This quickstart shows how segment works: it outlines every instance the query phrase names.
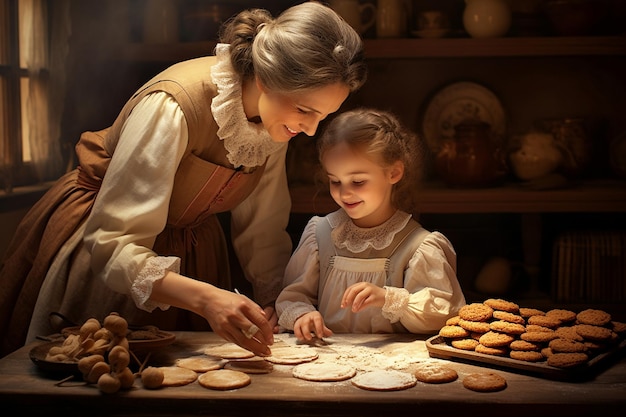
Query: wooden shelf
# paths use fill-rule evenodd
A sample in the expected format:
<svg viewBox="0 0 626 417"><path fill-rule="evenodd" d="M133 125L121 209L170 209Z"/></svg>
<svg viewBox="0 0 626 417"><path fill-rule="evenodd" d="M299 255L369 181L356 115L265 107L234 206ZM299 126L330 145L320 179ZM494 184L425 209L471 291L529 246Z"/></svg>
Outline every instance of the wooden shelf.
<svg viewBox="0 0 626 417"><path fill-rule="evenodd" d="M370 59L381 59L467 57L566 56L604 55L609 56L626 56L626 36L603 36L601 37L570 37L496 38L482 39L460 38L422 39L409 38L401 39L365 39L365 56ZM118 46L111 53L111 59L115 60L135 62L174 62L213 54L216 42L189 42L166 44L129 43Z"/></svg>
<svg viewBox="0 0 626 417"><path fill-rule="evenodd" d="M500 187L477 189L458 189L448 188L439 183L428 183L421 192L421 213L537 213L560 212L626 212L626 182L617 180L595 180L585 182L579 185L568 188L544 190L532 190L517 184L510 184ZM326 214L339 208L327 192L321 192L311 186L292 186L290 190L292 198L292 213Z"/></svg>

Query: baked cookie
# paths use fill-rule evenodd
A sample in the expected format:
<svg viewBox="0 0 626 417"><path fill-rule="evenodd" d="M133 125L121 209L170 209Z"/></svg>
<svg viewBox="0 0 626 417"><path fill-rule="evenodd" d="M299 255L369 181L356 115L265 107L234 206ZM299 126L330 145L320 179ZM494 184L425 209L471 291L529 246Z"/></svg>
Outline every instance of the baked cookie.
<svg viewBox="0 0 626 417"><path fill-rule="evenodd" d="M559 338L571 340L579 342L583 342L584 338L578 334L574 326L561 326L554 331Z"/></svg>
<svg viewBox="0 0 626 417"><path fill-rule="evenodd" d="M612 330L608 328L595 325L587 324L579 324L575 326L576 332L586 340L597 342L606 342L612 339L614 334Z"/></svg>
<svg viewBox="0 0 626 417"><path fill-rule="evenodd" d="M461 319L472 321L487 321L491 319L493 314L493 308L483 303L471 303L463 306L459 311L459 315Z"/></svg>
<svg viewBox="0 0 626 417"><path fill-rule="evenodd" d="M545 359L541 352L537 351L532 351L510 350L509 356L513 359L529 362L537 362L542 361Z"/></svg>
<svg viewBox="0 0 626 417"><path fill-rule="evenodd" d="M217 390L227 390L245 387L251 383L251 377L247 374L243 372L226 369L220 369L207 372L198 376L198 383L205 388Z"/></svg>
<svg viewBox="0 0 626 417"><path fill-rule="evenodd" d="M547 357L547 363L548 365L560 368L570 368L578 366L583 365L589 360L588 356L584 353L554 353Z"/></svg>
<svg viewBox="0 0 626 417"><path fill-rule="evenodd" d="M448 325L458 325L460 318L461 317L457 315L452 317L451 317L447 319L445 324Z"/></svg>
<svg viewBox="0 0 626 417"><path fill-rule="evenodd" d="M466 330L470 332L484 334L490 330L490 326L489 322L483 321L472 321L468 320L460 319L458 325Z"/></svg>
<svg viewBox="0 0 626 417"><path fill-rule="evenodd" d="M602 310L594 309L587 309L578 313L576 317L578 323L590 325L601 326L605 326L610 323L612 318L610 314Z"/></svg>
<svg viewBox="0 0 626 417"><path fill-rule="evenodd" d="M519 312L520 316L521 316L526 319L532 316L538 316L545 315L545 312L536 308L520 307Z"/></svg>
<svg viewBox="0 0 626 417"><path fill-rule="evenodd" d="M545 331L528 331L518 336L522 339L529 342L540 343L546 343L556 338L557 337L555 331L549 331L551 332Z"/></svg>
<svg viewBox="0 0 626 417"><path fill-rule="evenodd" d="M509 334L492 331L489 331L481 336L479 339L479 343L484 346L489 347L499 347L508 346L515 338Z"/></svg>
<svg viewBox="0 0 626 417"><path fill-rule="evenodd" d="M626 334L626 323L618 321L612 320L609 327L617 334L622 336Z"/></svg>
<svg viewBox="0 0 626 417"><path fill-rule="evenodd" d="M445 338L463 338L468 337L470 333L466 330L460 326L456 325L444 325L439 331L439 335Z"/></svg>
<svg viewBox="0 0 626 417"><path fill-rule="evenodd" d="M575 319L576 321L577 314L573 311L565 309L553 309L546 312L546 316L555 318L559 320L561 324L573 322Z"/></svg>
<svg viewBox="0 0 626 417"><path fill-rule="evenodd" d="M452 368L436 363L429 362L418 364L414 374L417 380L422 382L435 384L446 383L454 381L458 378L457 372Z"/></svg>
<svg viewBox="0 0 626 417"><path fill-rule="evenodd" d="M552 355L554 354L554 353L551 348L550 349L547 345L546 347L542 348L540 352L541 352L544 357L547 358Z"/></svg>
<svg viewBox="0 0 626 417"><path fill-rule="evenodd" d="M480 343L477 339L471 338L463 338L459 339L455 339L450 342L451 346L456 348L458 349L471 351L475 350L476 346Z"/></svg>
<svg viewBox="0 0 626 417"><path fill-rule="evenodd" d="M507 356L509 351L508 347L490 347L480 344L475 347L475 352L489 355L500 356Z"/></svg>
<svg viewBox="0 0 626 417"><path fill-rule="evenodd" d="M543 344L531 342L519 339L512 341L509 347L510 349L518 351L538 351L541 349L542 345Z"/></svg>
<svg viewBox="0 0 626 417"><path fill-rule="evenodd" d="M518 335L523 333L526 331L526 327L524 325L510 322L502 320L498 320L490 322L490 330L498 332L503 333L514 335Z"/></svg>
<svg viewBox="0 0 626 417"><path fill-rule="evenodd" d="M468 389L479 392L493 392L502 390L507 387L506 379L500 375L492 372L485 372L483 373L475 373L467 375L463 380L463 386Z"/></svg>
<svg viewBox="0 0 626 417"><path fill-rule="evenodd" d="M490 298L486 300L485 299L484 304L489 306L494 310L498 310L513 313L519 313L519 305L510 301L498 298Z"/></svg>
<svg viewBox="0 0 626 417"><path fill-rule="evenodd" d="M525 318L518 314L512 313L505 311L497 310L493 312L493 317L494 319L501 320L513 323L525 325L526 324L526 320Z"/></svg>
<svg viewBox="0 0 626 417"><path fill-rule="evenodd" d="M529 332L543 331L544 332L554 332L554 329L551 329L547 327L534 324L527 324L526 327L526 331Z"/></svg>
<svg viewBox="0 0 626 417"><path fill-rule="evenodd" d="M538 325L544 327L550 328L551 329L555 329L561 325L561 321L559 319L545 315L541 316L532 316L527 319L527 323L533 325Z"/></svg>
<svg viewBox="0 0 626 417"><path fill-rule="evenodd" d="M584 353L588 350L584 343L567 339L557 338L550 341L548 345L554 353L567 353L582 352Z"/></svg>

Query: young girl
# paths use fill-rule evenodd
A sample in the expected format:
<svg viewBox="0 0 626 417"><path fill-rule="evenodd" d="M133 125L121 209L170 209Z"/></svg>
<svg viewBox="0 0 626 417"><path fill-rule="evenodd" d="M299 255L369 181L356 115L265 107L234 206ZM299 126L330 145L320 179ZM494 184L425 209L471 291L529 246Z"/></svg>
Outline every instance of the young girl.
<svg viewBox="0 0 626 417"><path fill-rule="evenodd" d="M449 240L442 233L426 231L410 214L415 209L415 193L421 174L423 146L416 136L403 127L391 113L368 109L360 109L343 113L332 121L318 141L319 160L329 180L331 196L341 208L325 217L316 216L310 219L286 269L283 289L276 302L280 326L293 331L298 339L310 340L313 332L317 337L327 337L334 333L380 333L401 332L424 333L435 332L466 303L456 275L456 254Z"/></svg>

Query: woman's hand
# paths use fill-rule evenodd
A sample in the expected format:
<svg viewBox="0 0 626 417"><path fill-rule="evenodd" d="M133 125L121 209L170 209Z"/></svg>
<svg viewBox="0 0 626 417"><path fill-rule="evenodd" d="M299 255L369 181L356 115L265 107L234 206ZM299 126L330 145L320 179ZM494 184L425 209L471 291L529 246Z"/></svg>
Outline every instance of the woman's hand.
<svg viewBox="0 0 626 417"><path fill-rule="evenodd" d="M351 306L351 311L356 313L370 307L384 307L386 290L373 284L365 282L361 282L349 286L345 291L341 303L341 308L347 308Z"/></svg>
<svg viewBox="0 0 626 417"><path fill-rule="evenodd" d="M324 321L319 311L312 311L314 312L305 313L296 320L294 324L294 333L297 339L310 341L313 338L312 333L318 338L329 337L333 334L331 330L324 325Z"/></svg>
<svg viewBox="0 0 626 417"><path fill-rule="evenodd" d="M267 318L267 313L258 305L246 296L225 290L217 289L223 293L212 303L206 306L204 317L210 324L213 331L225 339L235 343L259 356L266 356L271 354L269 347L273 342L273 326Z"/></svg>
<svg viewBox="0 0 626 417"><path fill-rule="evenodd" d="M273 327L268 320L265 312L260 306L244 295L237 294L214 286L210 284L183 276L169 270L164 277L153 284L151 297L153 301L185 309L195 313L205 318L214 332L227 340L235 343L259 356L267 356L271 354L269 346L273 344Z"/></svg>

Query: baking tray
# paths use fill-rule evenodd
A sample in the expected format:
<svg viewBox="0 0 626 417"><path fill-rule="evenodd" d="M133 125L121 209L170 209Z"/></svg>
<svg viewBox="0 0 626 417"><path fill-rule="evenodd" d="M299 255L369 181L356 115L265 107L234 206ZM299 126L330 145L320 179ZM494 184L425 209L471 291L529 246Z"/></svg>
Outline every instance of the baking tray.
<svg viewBox="0 0 626 417"><path fill-rule="evenodd" d="M551 379L572 380L587 379L597 374L620 357L623 353L626 346L626 339L622 341L611 349L592 357L586 364L571 368L559 368L548 365L545 361L541 362L530 362L492 355L458 349L448 345L442 336L436 335L426 340L426 346L430 356L443 359L461 361L480 365L484 365L509 371L525 373Z"/></svg>

